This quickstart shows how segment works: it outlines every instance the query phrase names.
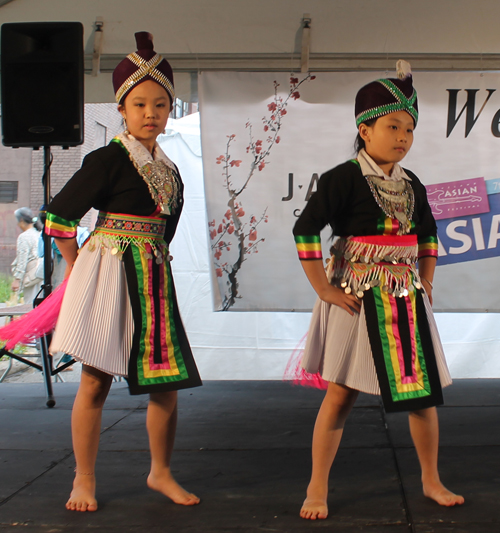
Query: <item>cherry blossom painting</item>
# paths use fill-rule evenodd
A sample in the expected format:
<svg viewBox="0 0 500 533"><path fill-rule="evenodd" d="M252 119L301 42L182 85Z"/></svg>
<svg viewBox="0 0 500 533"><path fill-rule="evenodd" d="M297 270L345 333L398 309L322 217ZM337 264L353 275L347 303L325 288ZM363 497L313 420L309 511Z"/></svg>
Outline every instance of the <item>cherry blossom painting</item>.
<svg viewBox="0 0 500 533"><path fill-rule="evenodd" d="M251 187L254 176L265 169L270 164L273 147L280 143L287 114L287 107L300 97L299 87L307 81L315 79L314 75L308 74L300 78L292 75L289 80L289 91L283 95L279 90L280 84L274 80L274 99L267 104L266 115L262 117L262 123L256 128L249 119L245 124L248 137L242 144L234 133L227 135L224 152L216 158L215 164L221 166L222 186L227 196L227 209L219 218L208 221L212 255L221 294L221 310L226 311L233 307L237 299L245 298L239 289L238 276L244 266L265 242L265 226L268 221L267 206L263 205L259 212L250 212L245 209L244 202L245 194Z"/></svg>

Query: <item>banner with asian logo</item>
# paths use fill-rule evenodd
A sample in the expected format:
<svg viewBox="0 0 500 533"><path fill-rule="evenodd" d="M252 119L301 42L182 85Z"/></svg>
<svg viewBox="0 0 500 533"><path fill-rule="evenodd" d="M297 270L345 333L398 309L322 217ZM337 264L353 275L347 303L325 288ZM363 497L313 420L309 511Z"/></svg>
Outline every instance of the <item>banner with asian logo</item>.
<svg viewBox="0 0 500 533"><path fill-rule="evenodd" d="M321 174L355 156L353 144L357 132L354 119L354 96L361 86L377 78L394 76L395 72L293 74L273 73L204 72L199 75L200 106L205 188L211 256L214 309L240 311L306 311L312 308L316 297L301 269L291 231L297 217L314 190ZM425 73L415 72L414 84L418 92L420 116L412 149L401 165L415 172L427 188L429 201L438 225L439 256L434 285L434 309L445 311L500 311L500 298L497 294L497 273L500 267L500 73ZM327 258L332 233L327 227L322 234L323 258Z"/></svg>

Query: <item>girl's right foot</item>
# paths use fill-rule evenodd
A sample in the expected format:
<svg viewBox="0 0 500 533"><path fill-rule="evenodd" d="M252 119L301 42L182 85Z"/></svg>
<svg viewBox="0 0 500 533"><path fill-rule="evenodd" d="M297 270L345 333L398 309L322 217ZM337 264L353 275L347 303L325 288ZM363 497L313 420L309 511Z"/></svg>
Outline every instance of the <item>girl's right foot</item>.
<svg viewBox="0 0 500 533"><path fill-rule="evenodd" d="M147 479L147 486L151 489L161 493L172 500L176 504L188 506L196 505L200 503L200 498L193 494L188 492L179 485L173 477L169 468L164 468L166 469L156 471L154 475L151 471Z"/></svg>
<svg viewBox="0 0 500 533"><path fill-rule="evenodd" d="M94 474L80 474L76 473L71 494L66 506L68 510L85 512L84 511L95 512L98 507L95 497L95 489L96 483Z"/></svg>
<svg viewBox="0 0 500 533"><path fill-rule="evenodd" d="M326 500L320 499L314 499L308 497L304 502L300 512L300 516L305 519L315 520L318 519L326 519L328 515L328 509Z"/></svg>

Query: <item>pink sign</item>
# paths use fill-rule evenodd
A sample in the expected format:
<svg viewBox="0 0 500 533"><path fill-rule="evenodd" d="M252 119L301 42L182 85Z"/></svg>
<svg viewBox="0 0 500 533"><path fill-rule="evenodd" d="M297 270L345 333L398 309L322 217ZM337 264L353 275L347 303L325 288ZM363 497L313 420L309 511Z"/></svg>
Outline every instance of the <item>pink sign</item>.
<svg viewBox="0 0 500 533"><path fill-rule="evenodd" d="M461 217L478 214L486 213L490 210L485 182L484 178L474 178L470 179L430 185L426 186L428 199L433 214L436 220Z"/></svg>

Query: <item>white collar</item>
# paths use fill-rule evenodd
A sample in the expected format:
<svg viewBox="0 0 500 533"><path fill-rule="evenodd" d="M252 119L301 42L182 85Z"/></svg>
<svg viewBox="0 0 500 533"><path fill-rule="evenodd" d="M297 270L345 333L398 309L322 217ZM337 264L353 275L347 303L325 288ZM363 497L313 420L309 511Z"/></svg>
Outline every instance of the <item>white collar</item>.
<svg viewBox="0 0 500 533"><path fill-rule="evenodd" d="M162 150L158 143L156 141L153 150L153 156L145 146L129 133L122 132L122 133L116 136L122 143L137 164L139 169L141 168L151 161L162 161L170 168L175 171L176 169L174 164L166 155Z"/></svg>
<svg viewBox="0 0 500 533"><path fill-rule="evenodd" d="M365 149L360 149L357 159L360 165L363 176L377 176L389 181L400 181L404 179L411 181L411 179L405 172L401 166L397 163L395 163L390 176L387 175L366 152Z"/></svg>

